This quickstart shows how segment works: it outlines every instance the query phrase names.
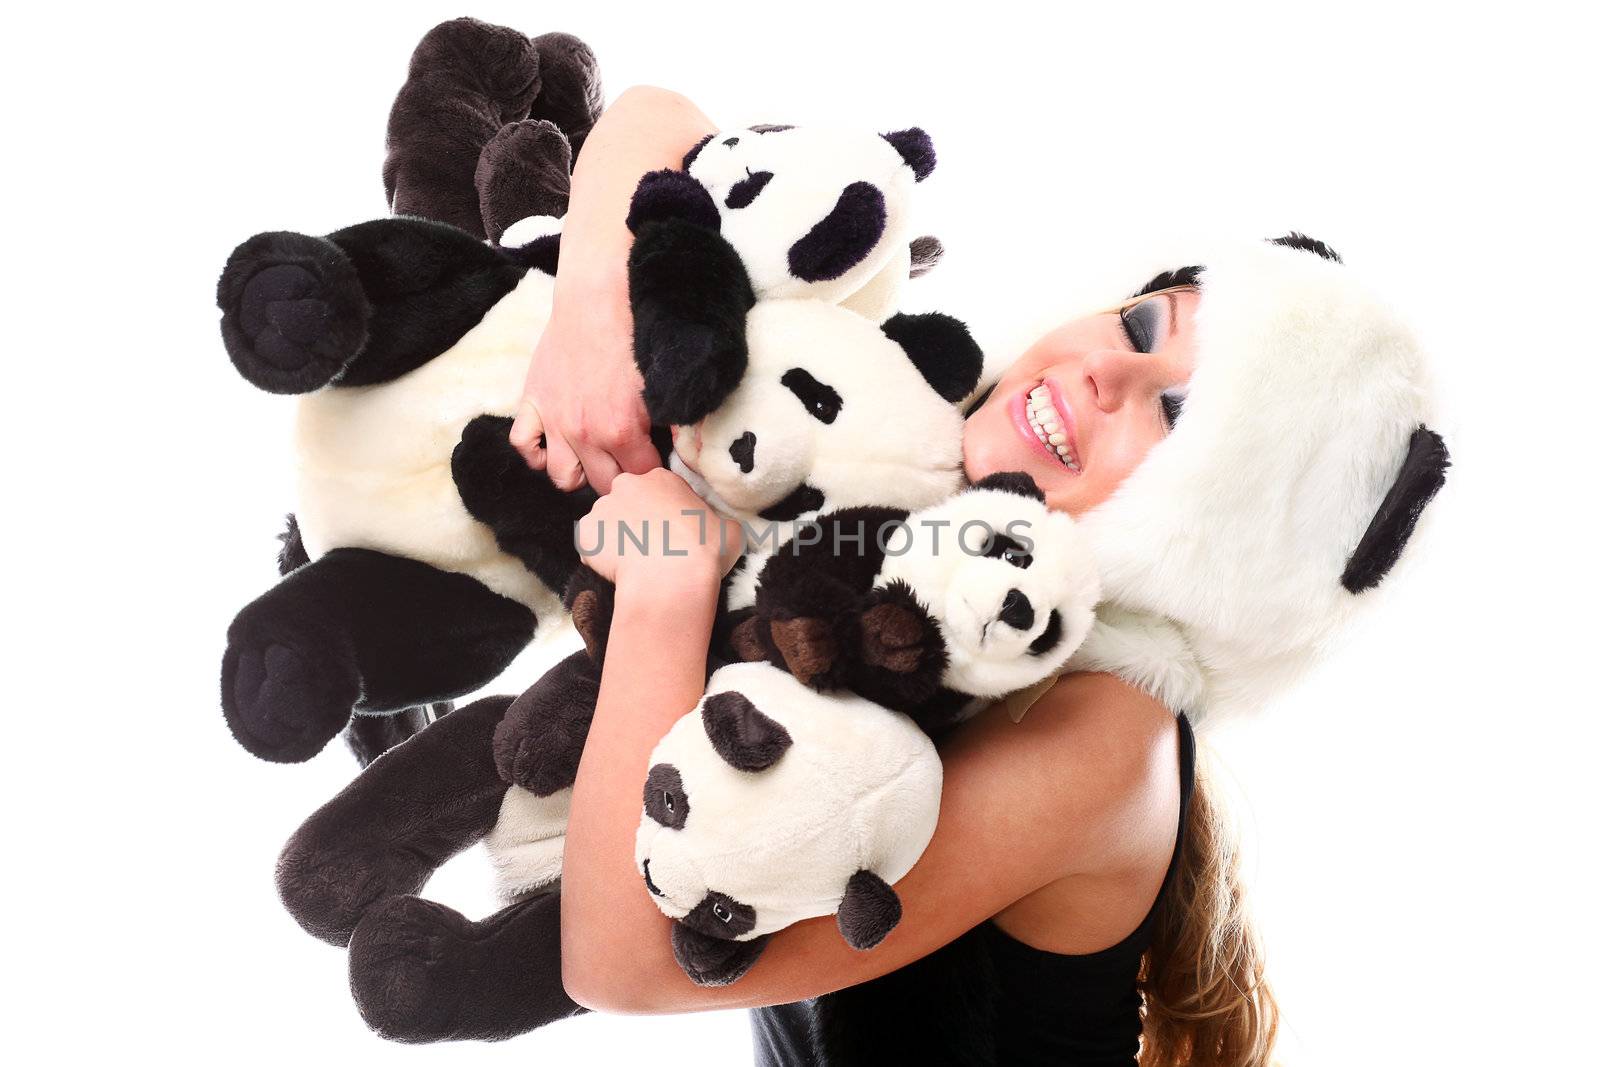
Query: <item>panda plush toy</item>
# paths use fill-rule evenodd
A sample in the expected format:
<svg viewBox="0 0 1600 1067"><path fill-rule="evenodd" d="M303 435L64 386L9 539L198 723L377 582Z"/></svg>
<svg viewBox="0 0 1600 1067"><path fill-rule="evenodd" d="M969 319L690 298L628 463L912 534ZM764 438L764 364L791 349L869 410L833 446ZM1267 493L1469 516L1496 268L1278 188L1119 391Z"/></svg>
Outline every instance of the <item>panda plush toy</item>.
<svg viewBox="0 0 1600 1067"><path fill-rule="evenodd" d="M230 727L247 750L272 761L301 761L315 754L357 713L387 713L456 696L488 684L530 640L540 619L562 617L559 595L578 563L570 529L594 502L592 492L562 493L522 462L504 439L529 356L548 316L560 235L548 219L507 226L493 247L451 227L412 218L389 218L318 237L289 233L260 234L235 250L218 285L224 343L243 377L266 391L298 395L299 506L284 581L244 609L231 625L223 664L222 703ZM631 270L648 405L659 424L677 421L688 403L715 409L742 375L747 340L764 352L766 332L797 328L815 351L861 343L877 349L863 364L903 367L908 347L928 354L922 378L948 393L969 391L978 371L941 357L940 329L927 316L908 321L924 333L900 343L859 316L814 300L803 324L791 315L753 316L748 340L742 327L758 293L749 283L716 306L688 306L682 278L739 266L741 255L723 240L708 265L685 264L705 247L667 238L668 249ZM570 148L551 124L525 122L502 128L479 162L518 161L548 149L544 166L518 184L524 207L551 216L564 207ZM705 323L722 324L738 318L739 337L713 333L723 349L661 356L664 341ZM791 507L815 500L816 487L795 485L797 496L765 505ZM677 378L718 367L713 389ZM856 138L900 158L886 138L858 133ZM660 196L651 209L661 215L679 201ZM805 234L818 228L802 211L795 227ZM711 201L706 190L693 182L700 210ZM946 421L957 417L939 400Z"/></svg>

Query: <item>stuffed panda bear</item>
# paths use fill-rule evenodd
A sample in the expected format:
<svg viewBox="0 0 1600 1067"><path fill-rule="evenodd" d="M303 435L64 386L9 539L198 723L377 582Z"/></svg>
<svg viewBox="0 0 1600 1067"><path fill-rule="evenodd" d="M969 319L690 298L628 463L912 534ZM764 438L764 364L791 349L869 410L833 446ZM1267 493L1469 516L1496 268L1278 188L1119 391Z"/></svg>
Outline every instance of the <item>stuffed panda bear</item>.
<svg viewBox="0 0 1600 1067"><path fill-rule="evenodd" d="M1027 474L997 472L940 504L911 513L882 508L850 509L830 515L775 553L761 571L753 609L732 631L730 641L741 660L765 660L782 667L804 684L823 691L848 690L912 716L924 729L937 735L991 702L1056 673L1089 632L1100 590L1092 555L1070 516L1046 509L1042 492Z"/></svg>
<svg viewBox="0 0 1600 1067"><path fill-rule="evenodd" d="M892 886L910 870L932 837L938 816L943 770L930 738L908 717L850 693L819 694L768 663L741 663L716 670L699 705L670 729L652 753L644 791L644 815L636 838L635 863L656 905L673 920L673 953L690 978L703 985L725 984L744 974L773 932L806 918L834 913L844 939L858 950L876 946L898 922L901 907Z"/></svg>
<svg viewBox="0 0 1600 1067"><path fill-rule="evenodd" d="M862 139L847 130L767 124L708 135L684 158L683 171L707 189L720 215L722 232L737 248L759 251L745 262L754 286L774 299L802 296L835 302L879 322L898 308L900 291L906 279L933 267L942 248L931 236L908 241L910 186L925 179L935 168L936 156L930 137L918 127L887 133L877 142ZM826 160L826 167L797 166L798 161Z"/></svg>
<svg viewBox="0 0 1600 1067"><path fill-rule="evenodd" d="M560 494L543 474L529 471L504 439L530 353L548 316L559 238L547 222L509 226L492 248L457 230L413 219L391 217L318 238L289 233L262 234L236 249L218 286L225 345L243 377L267 391L301 395L296 441L301 467L298 533L307 563L241 612L231 628L223 666L223 708L230 726L245 748L268 760L299 761L314 755L357 712L387 712L458 695L490 682L531 639L539 618L560 615L558 595L578 561L569 531L594 500L592 493ZM666 276L683 265L670 255L634 264L635 318L660 330L666 319L685 322L680 279ZM873 341L903 365L904 354L857 317L833 308L797 325L781 316L752 330L797 328L828 344ZM551 144L546 179L522 184L563 197L570 151L545 123L503 129L506 159ZM671 375L693 371L691 359L652 360L645 379L660 391ZM942 388L971 390L962 371L938 376ZM644 363L658 337L637 347Z"/></svg>

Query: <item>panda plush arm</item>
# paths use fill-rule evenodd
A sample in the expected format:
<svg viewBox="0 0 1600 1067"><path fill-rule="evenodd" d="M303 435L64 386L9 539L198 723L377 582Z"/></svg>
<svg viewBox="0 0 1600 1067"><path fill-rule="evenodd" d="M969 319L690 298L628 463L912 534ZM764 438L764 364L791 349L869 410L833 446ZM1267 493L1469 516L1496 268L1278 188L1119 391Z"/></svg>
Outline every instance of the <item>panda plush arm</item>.
<svg viewBox="0 0 1600 1067"><path fill-rule="evenodd" d="M386 218L358 224L321 237L291 232L264 232L245 241L231 254L217 286L224 344L238 372L257 387L276 394L306 394L328 385L353 386L378 384L398 378L447 350L483 318L484 314L517 285L525 272L504 253L449 225L411 218Z"/></svg>
<svg viewBox="0 0 1600 1067"><path fill-rule="evenodd" d="M766 562L758 582L755 609L733 632L733 647L742 660L764 660L789 672L805 685L822 691L847 689L894 710L911 711L937 694L946 657L938 626L911 590L899 584L875 590L874 581L882 566L886 536L910 514L902 509L864 507L845 509L820 517L814 532L795 537Z"/></svg>

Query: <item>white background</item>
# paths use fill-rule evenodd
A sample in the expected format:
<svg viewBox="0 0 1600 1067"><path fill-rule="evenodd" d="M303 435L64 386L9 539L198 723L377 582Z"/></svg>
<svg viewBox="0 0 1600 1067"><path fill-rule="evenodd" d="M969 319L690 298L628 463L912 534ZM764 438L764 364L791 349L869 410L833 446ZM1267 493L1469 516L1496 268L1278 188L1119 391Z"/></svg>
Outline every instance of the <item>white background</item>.
<svg viewBox="0 0 1600 1067"><path fill-rule="evenodd" d="M934 135L942 159L919 208L950 254L911 299L968 317L997 363L1080 299L1073 295L1127 241L1181 229L1270 236L1295 227L1327 240L1406 308L1437 356L1446 435L1458 462L1425 545L1379 615L1273 715L1214 736L1250 842L1252 882L1285 1012L1284 1061L1302 1065L1569 1062L1592 1055L1594 723L1592 394L1597 343L1593 29L1569 21L1577 5L1514 4L1492 14L1324 3L1309 11L1212 5L905 5L893 16L866 4L624 5L593 0L562 5L479 2L470 13L530 32L576 31L599 52L610 95L641 81L685 91L721 123L842 121L886 130L919 123ZM571 1021L506 1045L400 1048L370 1036L349 1002L342 953L304 936L275 901L270 874L277 848L301 819L350 779L355 764L338 745L302 767L266 766L233 745L218 711L217 666L228 619L275 578L273 537L289 507L288 402L253 391L232 372L218 339L211 286L231 246L260 229L325 231L385 212L380 180L385 114L415 40L461 6L397 2L362 10L326 3L188 7L51 5L49 16L11 14L4 47L7 399L5 893L3 1057L15 1063L149 1055L177 1062L551 1062L645 1056L656 1067L744 1062L748 1035L740 1015ZM438 897L480 914L489 906L482 856L468 854L433 885Z"/></svg>

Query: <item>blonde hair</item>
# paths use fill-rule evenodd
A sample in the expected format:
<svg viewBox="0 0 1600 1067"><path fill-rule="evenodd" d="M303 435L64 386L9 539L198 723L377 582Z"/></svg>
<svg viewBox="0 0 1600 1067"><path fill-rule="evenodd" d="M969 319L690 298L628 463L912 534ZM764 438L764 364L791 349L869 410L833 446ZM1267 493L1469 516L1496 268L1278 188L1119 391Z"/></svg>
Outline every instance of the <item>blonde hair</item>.
<svg viewBox="0 0 1600 1067"><path fill-rule="evenodd" d="M1177 873L1158 914L1154 939L1141 967L1140 986L1144 999L1143 1039L1139 1067L1265 1067L1269 1064L1278 1026L1277 1004L1265 978L1261 944L1247 909L1235 828L1218 802L1203 763L1196 770Z"/></svg>

